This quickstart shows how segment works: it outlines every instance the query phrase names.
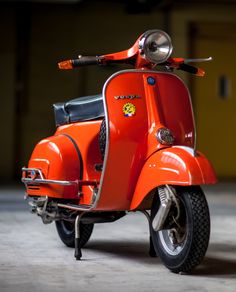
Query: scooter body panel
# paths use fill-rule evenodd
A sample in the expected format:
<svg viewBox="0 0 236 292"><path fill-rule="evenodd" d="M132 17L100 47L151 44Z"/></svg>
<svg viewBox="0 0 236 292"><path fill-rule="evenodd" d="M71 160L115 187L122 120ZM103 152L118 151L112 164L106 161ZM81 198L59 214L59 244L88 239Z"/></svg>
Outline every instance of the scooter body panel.
<svg viewBox="0 0 236 292"><path fill-rule="evenodd" d="M134 194L130 208L132 210L138 208L146 196L148 194L156 187L167 184L170 185L180 185L184 186L195 185L212 184L216 183L216 178L215 173L211 164L207 158L199 152L195 153L195 151L188 147L177 147L172 147L163 149L154 153L145 163L139 177Z"/></svg>
<svg viewBox="0 0 236 292"><path fill-rule="evenodd" d="M56 132L56 135L60 135L63 134L67 135L73 139L80 154L81 158L80 163L81 163L82 173L80 176L80 180L87 181L95 181L99 183L101 176L101 172L96 170L95 167L97 165L102 164L102 160L98 142L99 138L99 133L102 120L96 120L94 121L80 122L59 127ZM87 186L83 185L79 191L81 194L79 202L81 204L90 204L93 192L93 188L91 186Z"/></svg>
<svg viewBox="0 0 236 292"><path fill-rule="evenodd" d="M194 134L195 130L191 103L189 93L182 81L176 76L172 74L141 70L128 70L119 72L110 77L106 83L103 92L106 117L106 150L102 173L95 170L95 165L102 163L98 140L101 120L82 122L60 126L54 136L42 141L36 146L28 166L43 169L45 178L50 179L65 180L78 182L79 180L100 182L99 189L99 199L94 211L101 211L112 210L116 211L133 209L137 207L152 188L164 183L173 184L190 184L205 183L199 177L199 166L193 158L194 163L183 160L189 167L184 173L184 169L173 168L172 171L162 171L166 167L159 168L155 166L150 175L150 166L161 162L167 153L159 150L167 148L157 140L156 134L159 127L167 127L172 131L175 137L175 144L194 148L195 139ZM40 185L33 189L27 191L29 195L46 196L67 199L78 199L78 204L91 204L93 193L93 186L87 186L79 187L78 183L70 186L61 186L48 184ZM160 153L166 153L163 157ZM180 178L177 174L177 172L181 174ZM53 142L56 146L52 147Z"/></svg>
<svg viewBox="0 0 236 292"><path fill-rule="evenodd" d="M57 180L64 181L78 181L81 168L79 159L78 154L73 144L67 136L61 135L52 136L39 142L36 146L32 154L29 162L28 167L32 169L39 169L42 173L44 178L57 181ZM78 189L76 184L66 186L62 185L54 184L41 184L33 183L27 185L27 194L30 196L46 196L55 198L59 198L78 199Z"/></svg>
<svg viewBox="0 0 236 292"><path fill-rule="evenodd" d="M104 88L105 104L107 123L107 144L100 193L100 198L96 210L129 210L139 176L145 163L149 156L156 151L167 146L159 143L156 137L157 130L161 127L169 127L173 132L175 136L175 143L193 147L194 143L194 125L191 104L188 91L183 83L179 78L172 74L140 70L132 70L128 71L122 71L112 76L107 82ZM148 188L149 182L147 179L146 183ZM177 123L173 122L176 118Z"/></svg>
<svg viewBox="0 0 236 292"><path fill-rule="evenodd" d="M144 163L147 151L147 137L148 129L147 108L145 96L145 89L143 83L143 74L139 73L125 72L124 71L112 76L106 83L103 91L106 116L107 141L101 185L100 194L100 198L96 210L128 210L131 201L137 178Z"/></svg>
<svg viewBox="0 0 236 292"><path fill-rule="evenodd" d="M76 123L59 127L54 136L48 138L43 140L37 144L31 156L28 166L30 168L41 169L44 179L52 181L61 181L74 182L74 184L68 186L64 186L57 184L32 184L27 186L27 192L29 196L45 196L64 199L80 199L78 202L82 204L90 204L92 193L91 187L87 186L83 186L80 190L78 182L82 180L92 180L99 181L101 176L100 172L97 172L94 167L96 163L101 163L101 156L98 144L98 135L101 123L101 119L100 121L95 121ZM84 195L81 197L79 196L82 191Z"/></svg>

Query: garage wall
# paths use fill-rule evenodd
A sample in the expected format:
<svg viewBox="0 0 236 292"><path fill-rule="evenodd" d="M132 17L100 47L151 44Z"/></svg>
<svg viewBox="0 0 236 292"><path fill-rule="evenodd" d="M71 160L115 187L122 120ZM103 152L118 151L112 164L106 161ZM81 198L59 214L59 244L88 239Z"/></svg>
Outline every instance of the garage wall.
<svg viewBox="0 0 236 292"><path fill-rule="evenodd" d="M42 138L53 134L55 130L54 119L52 107L52 103L68 100L80 96L94 94L101 92L103 83L117 68L83 68L76 71L58 71L57 62L64 59L75 57L79 54L96 55L126 49L131 46L138 36L146 30L156 28L164 29L164 17L162 11L154 10L148 13L128 14L123 3L107 3L103 5L99 2L85 2L77 5L71 4L41 4L5 5L0 11L0 18L2 35L8 42L0 44L1 76L1 100L6 105L1 110L1 119L5 125L1 139L1 146L4 150L0 162L0 180L19 179L21 166L26 165L35 144ZM15 79L19 79L18 86L17 92ZM15 103L18 105L16 110Z"/></svg>
<svg viewBox="0 0 236 292"><path fill-rule="evenodd" d="M166 5L155 6L147 12L139 13L128 13L125 4L120 1L115 2L111 1L83 1L77 4L67 4L25 3L21 5L16 3L6 4L0 3L0 30L1 34L0 51L0 62L1 105L0 109L1 137L0 181L15 179L19 180L21 166L26 165L35 144L41 139L54 133L55 129L52 103L68 100L80 96L101 92L104 80L115 71L116 67L106 68L88 67L82 68L77 71L58 71L57 62L64 59L75 57L79 54L100 54L123 50L131 46L138 36L147 29L158 28L168 30L173 40L175 56L184 57L194 56L191 46L191 25L204 22L215 23L235 23L236 16L235 4L222 4L218 1L211 0L196 5L196 1L162 1ZM179 74L191 86L189 74Z"/></svg>
<svg viewBox="0 0 236 292"><path fill-rule="evenodd" d="M211 5L206 5L204 10L199 6L195 6L195 10L184 7L171 12L171 31L176 53L180 56L194 58L199 58L212 56L214 61L207 63L198 63L197 65L206 70L206 74L204 78L200 78L186 74L182 74L182 76L189 86L191 91L195 115L197 135L197 148L206 155L213 165L219 180L235 180L236 176L235 161L235 153L236 141L232 135L235 124L235 113L236 93L234 83L236 74L232 66L236 40L235 36L236 26L236 10L234 5L230 4L226 5L218 5L215 7ZM219 97L219 76L228 76L232 83L230 89L231 93L229 99L224 99Z"/></svg>
<svg viewBox="0 0 236 292"><path fill-rule="evenodd" d="M191 31L190 29L192 24L203 23L235 23L236 17L236 3L226 4L222 3L221 5L216 1L217 4L214 5L214 1L211 1L211 6L207 0L206 2L208 4L200 3L202 4L185 5L181 5L171 10L170 15L170 30L173 43L174 47L174 54L186 58L192 58L194 49L191 46ZM181 77L188 83L190 79L188 74L182 73Z"/></svg>
<svg viewBox="0 0 236 292"><path fill-rule="evenodd" d="M16 106L14 97L15 93L16 86L15 81L15 50L16 40L15 13L14 9L6 8L2 7L0 10L0 20L1 18L0 33L1 38L0 45L0 125L1 129L0 142L0 169L1 177L11 177L14 172L14 149L15 141L14 137L15 117Z"/></svg>

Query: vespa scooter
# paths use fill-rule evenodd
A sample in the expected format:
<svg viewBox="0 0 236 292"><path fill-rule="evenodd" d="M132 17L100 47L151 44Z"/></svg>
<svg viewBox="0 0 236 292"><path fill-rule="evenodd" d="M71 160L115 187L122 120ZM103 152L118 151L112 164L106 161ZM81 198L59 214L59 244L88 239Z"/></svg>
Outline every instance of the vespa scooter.
<svg viewBox="0 0 236 292"><path fill-rule="evenodd" d="M112 222L121 218L131 211L142 211L149 220L150 232L150 256L158 255L166 267L176 273L189 272L203 260L208 246L210 233L210 219L207 201L200 185L217 183L213 168L205 156L196 150L195 125L189 92L179 77L172 73L174 69L187 71L198 76L204 76L204 71L189 64L189 62L207 61L211 58L204 59L186 60L182 58L171 58L172 46L170 36L161 30L150 30L141 35L130 49L116 53L97 56L80 56L76 59L59 62L59 69L71 69L87 65L129 64L135 68L122 70L112 75L104 84L102 94L77 98L63 103L54 104L55 118L57 128L55 134L39 142L33 151L28 166L23 168L22 180L26 187L26 196L33 212L40 216L45 224L55 221L59 237L66 246L75 247L75 258L82 259L81 248L89 241L95 223ZM167 71L153 70L158 65Z"/></svg>

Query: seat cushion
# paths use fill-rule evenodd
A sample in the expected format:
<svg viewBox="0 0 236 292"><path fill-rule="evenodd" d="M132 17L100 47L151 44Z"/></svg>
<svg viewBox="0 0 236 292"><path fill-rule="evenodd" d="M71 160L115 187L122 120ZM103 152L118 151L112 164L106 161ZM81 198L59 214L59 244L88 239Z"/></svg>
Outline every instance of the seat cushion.
<svg viewBox="0 0 236 292"><path fill-rule="evenodd" d="M76 98L64 103L57 103L53 105L54 109L56 126L60 126L66 124L74 122L91 120L104 117L104 113L103 98L102 94L98 95L88 96Z"/></svg>

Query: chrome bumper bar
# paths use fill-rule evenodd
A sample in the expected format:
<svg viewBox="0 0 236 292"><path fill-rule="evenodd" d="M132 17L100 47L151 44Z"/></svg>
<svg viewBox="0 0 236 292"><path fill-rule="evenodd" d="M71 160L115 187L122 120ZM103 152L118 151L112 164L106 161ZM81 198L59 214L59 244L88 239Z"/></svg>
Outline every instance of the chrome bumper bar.
<svg viewBox="0 0 236 292"><path fill-rule="evenodd" d="M23 176L21 180L25 185L30 184L54 184L67 186L70 185L78 185L78 182L76 181L70 181L54 180L46 179L44 178L41 170L36 168L22 168ZM28 177L29 176L31 177Z"/></svg>
<svg viewBox="0 0 236 292"><path fill-rule="evenodd" d="M98 186L99 182L95 181L79 181L81 180L75 181L69 181L55 180L45 179L41 170L36 168L24 168L26 167L22 168L23 175L21 181L25 184L26 188L28 184L38 185L39 184L54 184L67 186L72 185L78 185L78 189L81 186L92 186L94 187L93 191L93 195L92 202L90 205L77 205L69 204L57 203L57 207L64 208L76 211L89 211L94 209L97 205L99 198ZM48 201L46 199L45 204L45 211L47 206Z"/></svg>

